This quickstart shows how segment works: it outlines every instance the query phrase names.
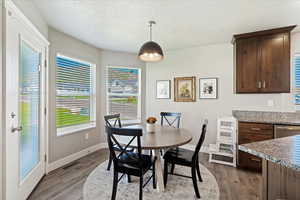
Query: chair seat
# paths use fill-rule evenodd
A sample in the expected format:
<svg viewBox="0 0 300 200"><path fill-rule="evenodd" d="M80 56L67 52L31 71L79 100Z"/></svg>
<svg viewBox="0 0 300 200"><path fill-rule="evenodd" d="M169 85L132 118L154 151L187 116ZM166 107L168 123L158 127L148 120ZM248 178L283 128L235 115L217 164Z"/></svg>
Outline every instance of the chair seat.
<svg viewBox="0 0 300 200"><path fill-rule="evenodd" d="M167 151L164 155L164 159L168 161L166 162L177 164L189 166L193 165L192 164L192 158L194 153L195 152L190 150L179 148L175 149L171 149Z"/></svg>
<svg viewBox="0 0 300 200"><path fill-rule="evenodd" d="M127 153L120 156L118 164L118 171L120 171L120 172L132 175L139 176L140 172L140 166L143 173L144 174L145 173L152 167L155 160L156 159L149 155L147 155L141 154L141 158L142 162L139 160L138 153L132 152L127 152Z"/></svg>

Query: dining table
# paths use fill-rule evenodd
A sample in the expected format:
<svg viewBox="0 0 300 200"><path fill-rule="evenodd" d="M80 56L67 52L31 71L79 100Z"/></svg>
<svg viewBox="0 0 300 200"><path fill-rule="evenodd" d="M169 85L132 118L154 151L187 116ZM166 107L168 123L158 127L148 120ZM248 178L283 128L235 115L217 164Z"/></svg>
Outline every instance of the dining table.
<svg viewBox="0 0 300 200"><path fill-rule="evenodd" d="M192 141L193 137L190 131L184 128L176 128L168 126L164 126L156 125L155 126L154 132L148 132L145 124L136 125L126 126L126 128L143 129L143 134L141 137L141 146L142 150L149 150L153 152L152 154L156 157L156 161L155 165L156 173L157 188L159 192L164 192L163 171L162 162L162 158L161 152L168 149L184 145ZM131 138L126 137L122 136L118 136L118 140L120 143L127 144ZM133 141L129 147L137 148L137 142Z"/></svg>

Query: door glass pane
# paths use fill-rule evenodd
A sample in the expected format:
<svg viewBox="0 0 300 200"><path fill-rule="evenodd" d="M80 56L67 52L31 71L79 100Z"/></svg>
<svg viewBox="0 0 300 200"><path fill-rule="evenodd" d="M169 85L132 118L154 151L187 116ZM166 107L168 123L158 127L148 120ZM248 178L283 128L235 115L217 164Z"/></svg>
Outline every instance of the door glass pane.
<svg viewBox="0 0 300 200"><path fill-rule="evenodd" d="M40 149L39 140L39 120L40 98L40 73L39 69L40 61L40 53L36 51L23 41L22 40L21 47L20 55L19 86L19 108L20 124L23 129L20 135L20 175L21 181L32 171L39 162L40 158L39 147Z"/></svg>

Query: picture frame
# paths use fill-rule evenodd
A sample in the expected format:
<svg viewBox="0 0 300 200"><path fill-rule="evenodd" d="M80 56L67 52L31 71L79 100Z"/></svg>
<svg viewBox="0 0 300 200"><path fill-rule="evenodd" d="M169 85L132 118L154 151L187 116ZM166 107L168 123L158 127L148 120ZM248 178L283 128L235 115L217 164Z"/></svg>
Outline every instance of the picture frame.
<svg viewBox="0 0 300 200"><path fill-rule="evenodd" d="M157 80L156 83L156 99L170 99L171 97L171 80Z"/></svg>
<svg viewBox="0 0 300 200"><path fill-rule="evenodd" d="M218 78L214 77L212 78L200 78L199 81L199 99L217 99L218 97Z"/></svg>
<svg viewBox="0 0 300 200"><path fill-rule="evenodd" d="M196 77L194 76L190 77L175 77L174 80L174 101L177 102L195 102L196 100Z"/></svg>

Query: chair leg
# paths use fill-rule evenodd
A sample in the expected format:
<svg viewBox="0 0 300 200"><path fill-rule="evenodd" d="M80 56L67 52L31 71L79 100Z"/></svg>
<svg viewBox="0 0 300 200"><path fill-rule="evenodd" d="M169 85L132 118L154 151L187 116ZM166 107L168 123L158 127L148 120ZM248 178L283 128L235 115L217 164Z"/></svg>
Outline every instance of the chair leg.
<svg viewBox="0 0 300 200"><path fill-rule="evenodd" d="M200 196L197 183L196 171L196 167L194 165L191 169L192 175L192 177L194 188L195 193L197 198L200 198Z"/></svg>
<svg viewBox="0 0 300 200"><path fill-rule="evenodd" d="M112 158L110 153L109 156L109 160L107 168L108 171L110 171L111 166L112 162Z"/></svg>
<svg viewBox="0 0 300 200"><path fill-rule="evenodd" d="M175 166L175 164L172 164L171 170L171 174L174 174Z"/></svg>
<svg viewBox="0 0 300 200"><path fill-rule="evenodd" d="M140 178L140 187L139 196L139 200L142 200L143 198L143 176L141 173Z"/></svg>
<svg viewBox="0 0 300 200"><path fill-rule="evenodd" d="M164 162L164 185L166 188L168 177L168 164L166 160Z"/></svg>
<svg viewBox="0 0 300 200"><path fill-rule="evenodd" d="M155 166L155 162L154 162L152 167L153 169L152 177L153 176L152 178L153 182L153 188L156 189L156 177Z"/></svg>
<svg viewBox="0 0 300 200"><path fill-rule="evenodd" d="M118 183L118 172L114 171L113 186L113 188L111 200L115 200L116 198L117 189Z"/></svg>
<svg viewBox="0 0 300 200"><path fill-rule="evenodd" d="M131 183L131 177L132 176L128 175L127 176L128 183Z"/></svg>
<svg viewBox="0 0 300 200"><path fill-rule="evenodd" d="M200 182L203 182L203 180L201 176L199 164L198 162L196 165L197 174Z"/></svg>

